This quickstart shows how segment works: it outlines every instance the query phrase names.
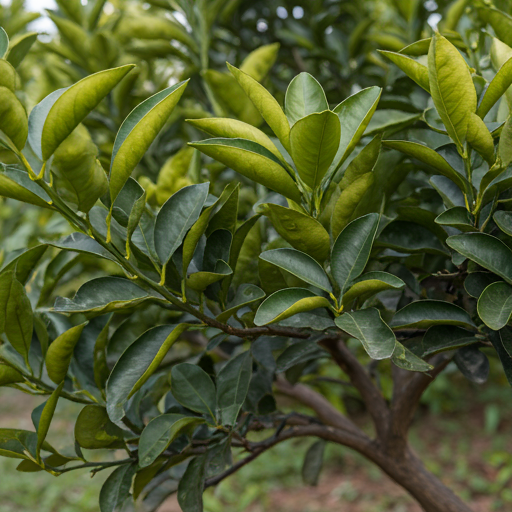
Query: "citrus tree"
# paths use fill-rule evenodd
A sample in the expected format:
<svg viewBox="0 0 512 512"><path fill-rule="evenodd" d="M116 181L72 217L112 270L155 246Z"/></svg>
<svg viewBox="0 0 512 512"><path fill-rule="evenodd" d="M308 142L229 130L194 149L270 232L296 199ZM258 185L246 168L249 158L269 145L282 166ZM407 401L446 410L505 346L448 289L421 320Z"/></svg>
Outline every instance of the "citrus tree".
<svg viewBox="0 0 512 512"><path fill-rule="evenodd" d="M32 231L23 250L6 250L0 268L0 386L46 398L32 413L34 430L0 429L0 455L20 459L18 471L58 474L88 467L94 473L113 468L100 494L100 511L113 512L131 504L153 511L173 492L185 512L202 511L202 493L283 441L300 437L316 438L305 456L303 474L307 484L317 481L326 441L349 447L379 466L428 512L463 512L471 509L426 468L408 444L407 434L423 392L453 362L468 380L484 384L489 372L489 357L499 359L507 377L512 383L512 248L511 184L512 128L508 105L512 80L511 18L506 12L483 5L465 11L466 2L456 2L450 31L462 26L460 33L435 32L402 48L381 51L378 58L389 62L387 81L392 88L410 80L407 90L423 109L387 123L381 87L369 85L333 105L318 81L305 71L292 77L281 103L262 83L278 47L256 49L239 68L228 64L228 71L201 69L203 104L212 114L191 119L180 130L196 139L169 161L166 183L151 183L144 157L158 150L195 78L163 85L133 108L122 122L107 123L117 96L137 72L129 62L96 70L75 62L86 76L49 94L26 113L27 91L17 70L33 43L18 47L0 30L0 193L9 207L16 199L48 222L36 243ZM74 426L75 446L59 452L46 441L59 399L84 404ZM357 426L340 404L340 389L348 384L367 409L374 427L371 435ZM83 13L80 2L60 2L63 11ZM193 24L198 11L185 2L178 5ZM99 462L91 450L109 450L115 455ZM9 219L9 233L22 228L24 220ZM169 2L151 2L161 8L177 8ZM111 137L111 149L97 145Z"/></svg>

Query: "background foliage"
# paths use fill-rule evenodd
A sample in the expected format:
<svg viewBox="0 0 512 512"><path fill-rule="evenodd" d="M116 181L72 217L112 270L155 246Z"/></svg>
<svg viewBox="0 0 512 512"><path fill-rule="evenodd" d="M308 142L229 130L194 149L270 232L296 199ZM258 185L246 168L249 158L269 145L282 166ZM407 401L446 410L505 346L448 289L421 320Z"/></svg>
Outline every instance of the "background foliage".
<svg viewBox="0 0 512 512"><path fill-rule="evenodd" d="M512 313L510 255L510 83L510 3L386 1L241 2L237 1L95 1L57 1L57 8L46 13L55 29L37 38L30 25L40 14L27 12L23 0L0 6L0 23L9 37L1 69L0 91L3 95L0 198L0 294L4 292L0 381L10 393L52 396L32 414L37 441L17 432L19 447L13 450L7 430L1 442L23 460L17 470L58 472L80 462L106 469L119 463L119 447L128 446L128 460L114 473L126 483L113 498L114 475L100 499L102 510L114 510L128 496L139 435L150 420L166 412L167 429L181 420L177 434L189 433L149 453L146 471L138 471L139 506L152 511L173 491L186 470L180 454L210 438L215 450L207 478L213 479L231 464L222 444L243 437L253 419L277 427L294 407L271 388L276 373L292 384L308 384L344 413L358 417L362 399L351 387L340 396L338 387L347 377L317 344L318 331L345 332L350 348L369 371L387 401L393 396L392 364L418 371L430 370L426 359L445 348L454 361L421 401L437 414L454 408L459 372L476 386L485 382L492 368L491 391L480 398L488 436L510 418L497 407L512 375L508 322ZM62 455L43 443L58 395L90 407L78 417L76 454L69 444ZM80 117L65 92L53 119L37 106L47 95L93 75L105 92ZM486 456L498 483L474 482L474 493L492 494L496 509L507 506L510 459L502 445ZM224 483L219 494L207 493L205 508L238 507ZM258 108L255 94L264 95L261 83L286 111ZM20 196L13 182L31 190L27 169L36 183L45 178L51 189ZM236 378L247 381L244 397L221 402ZM463 105L440 107L451 91L458 91ZM209 400L196 400L184 390L192 381ZM351 261L346 247L360 244L364 259ZM59 212L39 208L51 191ZM187 502L183 486L180 502L184 510L199 510L200 504ZM122 378L145 355L132 382ZM176 221L185 203L192 223ZM295 126L289 134L281 128L285 113ZM309 142L322 125L331 136ZM447 77L436 54L451 61ZM101 457L87 450L111 448L112 454ZM200 425L206 421L224 426L216 431ZM189 466L185 487L197 481ZM102 244L86 246L85 232ZM59 122L75 115L68 132ZM244 419L233 434L241 405ZM259 488L242 495L248 504ZM199 237L190 236L183 236L194 225ZM186 295L186 313L176 304ZM165 450L173 469L159 456ZM146 117L131 114L138 105ZM201 142L206 133L219 140ZM268 332L260 326L280 322ZM240 476L236 488L252 478ZM314 337L302 342L303 329ZM79 100L93 95L86 87ZM155 246L147 237L155 228ZM159 353L163 340L171 350ZM158 294L146 284L159 283ZM32 113L25 124L22 111Z"/></svg>

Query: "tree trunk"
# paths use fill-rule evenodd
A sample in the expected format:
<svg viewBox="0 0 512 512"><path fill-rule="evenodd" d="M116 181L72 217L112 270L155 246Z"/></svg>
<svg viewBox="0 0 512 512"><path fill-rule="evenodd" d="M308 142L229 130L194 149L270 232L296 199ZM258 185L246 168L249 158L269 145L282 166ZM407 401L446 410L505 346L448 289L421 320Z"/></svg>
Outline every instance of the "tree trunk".
<svg viewBox="0 0 512 512"><path fill-rule="evenodd" d="M421 460L407 447L404 456L397 457L378 449L373 452L370 457L377 465L397 483L408 491L413 498L421 505L425 512L472 512L470 508L435 476L427 470Z"/></svg>

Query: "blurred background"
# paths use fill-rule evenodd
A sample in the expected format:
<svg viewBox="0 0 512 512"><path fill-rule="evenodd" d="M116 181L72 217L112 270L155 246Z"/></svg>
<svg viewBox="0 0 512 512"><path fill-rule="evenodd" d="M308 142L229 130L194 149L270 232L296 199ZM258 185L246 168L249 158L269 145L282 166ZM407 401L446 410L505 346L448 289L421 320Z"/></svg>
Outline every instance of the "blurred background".
<svg viewBox="0 0 512 512"><path fill-rule="evenodd" d="M239 66L255 49L267 44L264 57L253 70L282 102L288 81L301 71L309 71L323 84L330 103L336 104L362 88L377 84L385 89L370 131L396 132L418 121L427 97L397 69L384 62L375 49L397 50L431 34L435 26L460 44L471 44L471 34L465 34L467 1L403 0L204 0L215 4L215 16L201 28L194 16L194 0L80 0L0 0L0 22L15 45L37 32L37 40L18 69L21 85L18 95L28 111L50 92L69 85L91 73L129 62L137 63L137 71L118 88L111 101L84 122L97 146L102 164L108 169L114 134L133 107L165 86L189 77L192 83L169 123L136 170L136 176L156 204L161 204L173 193L176 180L194 180L180 168L176 154L191 162L185 142L203 137L182 120L214 115L237 116L248 115L242 100L230 90L231 77L226 74L225 60ZM423 454L428 467L474 506L475 512L512 511L512 413L509 406L511 391L497 361L491 359L491 379L484 385L471 384L452 366L431 386L423 401L412 430L412 445ZM338 509L344 512L419 512L419 508L381 472L350 451L337 447L328 447L327 461L317 487L304 487L301 477L301 463L311 441L301 440L281 444L204 496L206 512L325 512ZM101 473L90 479L88 473L71 473L54 478L45 473L29 474L15 472L17 462L0 457L0 512L97 512L98 494L105 476ZM0 269L21 249L36 244L40 238L57 238L70 232L62 218L0 197ZM43 400L4 387L0 391L0 427L31 429L30 411ZM61 403L48 440L58 448L73 444L73 421L80 409L69 403ZM325 392L332 395L339 407L353 411L361 427L370 427L366 412L350 388L327 383ZM76 289L84 280L114 269L98 267L83 256L58 294ZM164 503L162 512L180 512L175 500ZM455 3L461 10L454 27L451 21ZM511 12L507 1L497 0L498 7ZM219 170L213 165L201 171L213 174ZM410 199L422 201L421 189Z"/></svg>

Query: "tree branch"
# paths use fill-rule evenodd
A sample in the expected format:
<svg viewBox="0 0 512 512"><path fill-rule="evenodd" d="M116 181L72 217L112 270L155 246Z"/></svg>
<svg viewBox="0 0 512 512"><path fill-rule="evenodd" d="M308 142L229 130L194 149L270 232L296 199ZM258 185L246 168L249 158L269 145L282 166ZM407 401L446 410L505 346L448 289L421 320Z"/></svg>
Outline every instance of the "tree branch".
<svg viewBox="0 0 512 512"><path fill-rule="evenodd" d="M240 469L254 460L263 453L278 444L291 438L304 437L317 437L332 442L353 448L363 454L370 454L373 449L371 440L363 434L364 437L360 437L348 432L328 426L317 424L311 424L311 425L291 427L277 435L260 442L255 443L251 443L251 454L245 458L236 463L227 470L219 475L213 477L205 481L205 488L216 485L226 478L237 472Z"/></svg>
<svg viewBox="0 0 512 512"><path fill-rule="evenodd" d="M452 360L453 356L445 353L436 355L428 361L435 367L429 373L411 372L394 367L393 370L393 396L391 406L391 419L389 425L389 431L387 435L387 444L390 449L398 449L405 448L408 431L419 403L421 397L427 388Z"/></svg>
<svg viewBox="0 0 512 512"><path fill-rule="evenodd" d="M338 365L348 376L353 385L359 392L373 421L378 436L381 437L385 435L389 418L389 409L385 400L380 391L374 384L366 370L339 337L331 337L320 341L319 344L329 351L335 361Z"/></svg>

